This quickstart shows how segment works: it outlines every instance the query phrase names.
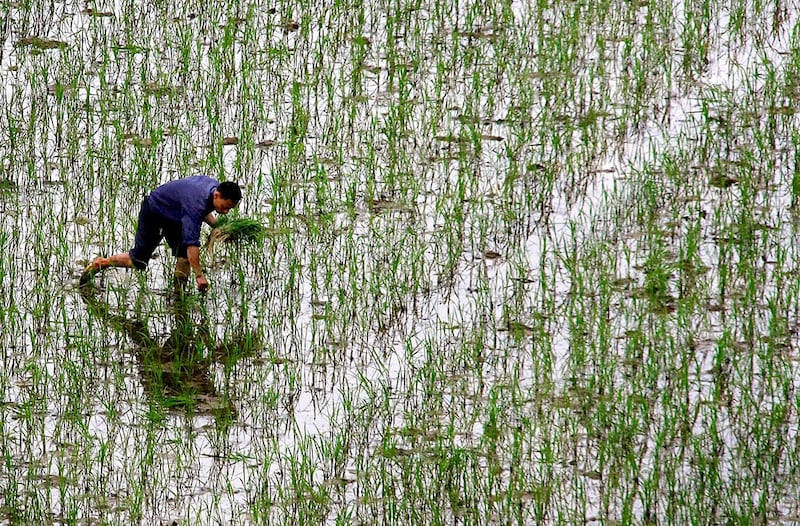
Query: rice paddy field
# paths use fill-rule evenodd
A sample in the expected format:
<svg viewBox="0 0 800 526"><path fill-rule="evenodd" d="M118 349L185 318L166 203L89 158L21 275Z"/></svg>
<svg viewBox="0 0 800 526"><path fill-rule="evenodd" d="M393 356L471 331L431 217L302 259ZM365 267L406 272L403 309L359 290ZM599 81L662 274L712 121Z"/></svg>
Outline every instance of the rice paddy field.
<svg viewBox="0 0 800 526"><path fill-rule="evenodd" d="M800 329L800 19L797 6L785 0L321 0L140 2L0 1L0 493L0 525L568 524L780 525L800 522L800 369L797 334ZM245 195L237 213L266 226L264 243L221 243L203 253L210 291L172 296L173 258L161 247L146 274L112 268L82 289L77 279L89 260L131 248L141 197L159 184L196 173L239 182Z"/></svg>

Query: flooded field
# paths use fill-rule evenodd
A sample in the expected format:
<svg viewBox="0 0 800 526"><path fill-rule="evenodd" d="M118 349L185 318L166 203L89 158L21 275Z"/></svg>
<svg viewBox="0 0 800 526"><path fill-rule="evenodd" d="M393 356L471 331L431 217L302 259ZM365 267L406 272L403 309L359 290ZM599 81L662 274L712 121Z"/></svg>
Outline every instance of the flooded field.
<svg viewBox="0 0 800 526"><path fill-rule="evenodd" d="M488 1L378 0L243 2L21 2L0 2L0 291L0 492L0 524L107 525L428 524L792 524L800 521L800 450L799 446L800 200L800 19L796 6L781 0ZM161 248L145 274L113 268L81 290L77 279L89 260L131 248L140 199L158 184L195 173L239 182L245 195L237 213L267 225L267 241L257 245L221 245L203 255L210 293L171 296L172 256Z"/></svg>

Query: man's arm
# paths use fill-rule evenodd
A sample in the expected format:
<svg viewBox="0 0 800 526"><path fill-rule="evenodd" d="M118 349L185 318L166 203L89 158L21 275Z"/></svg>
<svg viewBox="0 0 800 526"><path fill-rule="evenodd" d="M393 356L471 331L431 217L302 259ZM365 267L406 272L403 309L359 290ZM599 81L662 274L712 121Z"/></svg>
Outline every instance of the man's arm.
<svg viewBox="0 0 800 526"><path fill-rule="evenodd" d="M202 267L200 262L199 247L197 246L191 245L187 247L187 258L189 261L190 266L195 275L197 287L203 293L208 287L208 282L204 276Z"/></svg>
<svg viewBox="0 0 800 526"><path fill-rule="evenodd" d="M216 227L217 223L217 218L215 214L214 213L210 213L203 218L204 222L213 228Z"/></svg>

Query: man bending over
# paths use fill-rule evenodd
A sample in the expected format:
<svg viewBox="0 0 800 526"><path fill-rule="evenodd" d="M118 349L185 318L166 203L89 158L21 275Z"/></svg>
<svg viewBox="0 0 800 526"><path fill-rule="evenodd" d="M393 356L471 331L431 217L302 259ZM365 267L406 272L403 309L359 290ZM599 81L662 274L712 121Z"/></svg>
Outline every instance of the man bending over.
<svg viewBox="0 0 800 526"><path fill-rule="evenodd" d="M203 293L208 287L208 282L203 273L199 255L201 225L204 221L213 228L218 221L213 213L226 214L237 206L242 196L241 189L236 183L228 181L221 183L207 176L192 176L166 183L156 188L143 200L139 214L134 246L130 251L107 257L97 257L86 268L80 278L81 285L86 285L97 272L109 267L125 267L145 270L153 253L162 240L166 239L173 255L177 258L175 272L176 287L181 288L187 283L190 271L194 272L197 288Z"/></svg>

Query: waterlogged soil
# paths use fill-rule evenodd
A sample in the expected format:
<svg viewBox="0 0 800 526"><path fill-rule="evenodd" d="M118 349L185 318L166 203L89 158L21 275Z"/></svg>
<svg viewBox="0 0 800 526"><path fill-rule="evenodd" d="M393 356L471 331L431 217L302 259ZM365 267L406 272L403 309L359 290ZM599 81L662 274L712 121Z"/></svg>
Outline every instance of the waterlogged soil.
<svg viewBox="0 0 800 526"><path fill-rule="evenodd" d="M789 3L719 2L371 2L189 3L166 5L3 4L0 63L4 99L0 119L0 289L0 382L1 524L399 524L442 523L593 524L656 523L784 524L798 521L798 330L797 183L798 15ZM89 260L131 248L140 198L161 182L196 173L238 181L245 196L237 213L266 225L266 239L257 243L219 243L204 255L209 294L172 294L172 257L161 247L145 273L110 268L84 288L77 281Z"/></svg>

